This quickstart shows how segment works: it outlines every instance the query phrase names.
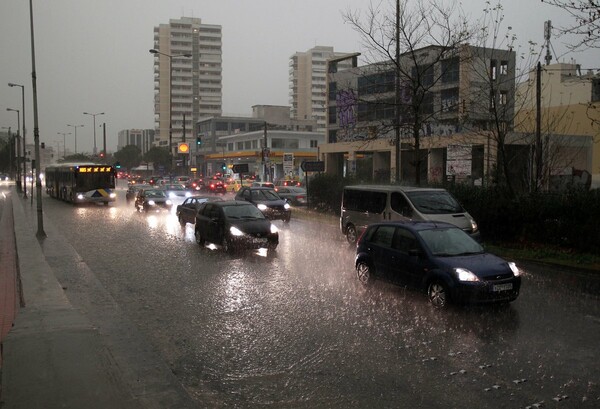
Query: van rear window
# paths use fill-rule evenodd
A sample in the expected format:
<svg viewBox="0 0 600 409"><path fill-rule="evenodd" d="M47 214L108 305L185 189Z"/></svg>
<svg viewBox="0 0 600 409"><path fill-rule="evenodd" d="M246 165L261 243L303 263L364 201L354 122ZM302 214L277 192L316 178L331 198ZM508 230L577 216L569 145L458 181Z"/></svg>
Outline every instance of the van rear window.
<svg viewBox="0 0 600 409"><path fill-rule="evenodd" d="M441 214L464 213L464 210L460 204L449 192L443 191L416 191L414 192L406 192L406 194L417 210L424 214Z"/></svg>
<svg viewBox="0 0 600 409"><path fill-rule="evenodd" d="M349 189L344 191L343 202L343 207L345 210L374 213L381 213L385 210L387 196L385 192L380 192Z"/></svg>

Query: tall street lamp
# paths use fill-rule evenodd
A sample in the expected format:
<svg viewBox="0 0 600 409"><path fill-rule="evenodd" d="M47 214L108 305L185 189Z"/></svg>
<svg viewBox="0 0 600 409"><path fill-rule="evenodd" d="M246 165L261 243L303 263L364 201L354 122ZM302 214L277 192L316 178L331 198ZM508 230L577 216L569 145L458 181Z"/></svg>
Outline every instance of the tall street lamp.
<svg viewBox="0 0 600 409"><path fill-rule="evenodd" d="M169 151L171 163L171 170L173 167L173 160L172 137L172 100L172 82L173 78L172 71L172 59L174 58L185 57L189 58L193 55L188 53L182 54L178 54L174 55L161 52L155 49L151 49L148 51L152 54L158 54L167 57L169 60Z"/></svg>
<svg viewBox="0 0 600 409"><path fill-rule="evenodd" d="M26 154L26 138L25 115L24 91L24 85L13 83L8 83L8 87L20 87L22 96L22 114L23 112L22 121L22 130L23 156L24 160L23 165L23 171L24 175L23 184L23 190L24 198L27 198L26 183L26 160L25 162Z"/></svg>
<svg viewBox="0 0 600 409"><path fill-rule="evenodd" d="M89 115L93 116L93 126L94 132L93 130L94 143L93 150L93 154L95 157L97 153L96 134L96 119L95 121L96 116L105 114L104 112L98 113L93 113L83 112L84 115Z"/></svg>
<svg viewBox="0 0 600 409"><path fill-rule="evenodd" d="M14 169L14 157L15 138L16 137L11 134L11 127L2 127L2 129L6 129L8 130L9 152L9 169L10 177L14 179L15 178ZM18 171L17 174L18 176Z"/></svg>
<svg viewBox="0 0 600 409"><path fill-rule="evenodd" d="M20 111L16 109L8 108L5 110L15 112L17 113L17 121L18 125L16 139L17 137L17 145L18 143L17 153L19 152L20 148L19 142L20 124ZM17 159L17 175L20 175L20 167ZM9 129L9 138L10 136L10 127ZM18 177L19 182L20 181L20 177Z"/></svg>
<svg viewBox="0 0 600 409"><path fill-rule="evenodd" d="M74 129L74 146L75 154L77 154L77 128L80 127L84 127L84 125L73 125L67 124L67 126L75 128Z"/></svg>
<svg viewBox="0 0 600 409"><path fill-rule="evenodd" d="M57 134L62 135L63 135L63 160L66 156L66 137L67 133L69 136L71 133L58 132Z"/></svg>

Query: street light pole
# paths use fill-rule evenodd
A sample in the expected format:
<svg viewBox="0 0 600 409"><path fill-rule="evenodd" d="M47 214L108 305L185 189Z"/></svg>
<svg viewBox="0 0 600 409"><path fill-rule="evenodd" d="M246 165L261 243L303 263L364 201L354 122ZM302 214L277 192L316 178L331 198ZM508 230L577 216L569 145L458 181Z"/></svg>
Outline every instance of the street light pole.
<svg viewBox="0 0 600 409"><path fill-rule="evenodd" d="M23 152L23 171L24 175L23 182L23 190L24 198L27 198L26 183L26 138L25 115L24 91L24 85L13 83L8 83L8 87L20 87L22 96L22 111L23 115L22 118L23 130L22 134Z"/></svg>
<svg viewBox="0 0 600 409"><path fill-rule="evenodd" d="M10 111L17 112L18 120L17 140L18 140L20 131L20 114L19 110L10 108L5 109L8 111ZM17 159L17 175L20 175L20 167ZM9 129L9 138L10 136L10 127ZM17 148L17 152L19 151ZM20 176L18 179L20 180Z"/></svg>
<svg viewBox="0 0 600 409"><path fill-rule="evenodd" d="M66 137L67 133L69 136L71 133L58 132L57 134L62 135L63 135L63 161L66 156Z"/></svg>
<svg viewBox="0 0 600 409"><path fill-rule="evenodd" d="M172 72L172 59L180 57L192 57L192 55L188 53L184 54L170 55L172 54L163 53L155 49L151 49L148 51L152 54L157 54L165 56L169 59L169 143L170 165L172 171L173 165L173 159L172 136L172 99L172 81L173 77Z"/></svg>
<svg viewBox="0 0 600 409"><path fill-rule="evenodd" d="M75 128L74 129L74 146L75 154L77 154L77 128L80 127L84 127L84 125L73 125L67 124L67 126Z"/></svg>
<svg viewBox="0 0 600 409"><path fill-rule="evenodd" d="M104 112L98 113L93 113L83 112L83 114L93 116L93 134L94 140L93 138L94 143L93 148L93 156L96 156L97 152L96 135L96 121L95 119L97 115L102 115L106 114Z"/></svg>

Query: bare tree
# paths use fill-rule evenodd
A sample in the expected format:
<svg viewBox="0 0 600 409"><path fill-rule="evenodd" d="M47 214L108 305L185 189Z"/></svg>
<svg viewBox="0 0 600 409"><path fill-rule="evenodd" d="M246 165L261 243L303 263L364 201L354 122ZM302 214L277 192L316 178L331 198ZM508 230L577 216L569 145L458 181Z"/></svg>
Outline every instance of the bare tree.
<svg viewBox="0 0 600 409"><path fill-rule="evenodd" d="M561 33L566 34L572 34L580 38L575 44L571 45L571 49L584 48L600 48L600 0L540 0L544 3L558 7L566 11L572 17L573 22L566 26L558 28Z"/></svg>
<svg viewBox="0 0 600 409"><path fill-rule="evenodd" d="M435 120L437 112L434 105L433 90L445 74L441 62L448 61L457 56L461 45L467 41L471 34L468 28L467 19L456 5L446 6L440 0L394 1L371 3L364 15L359 12L346 11L344 18L361 36L365 50L363 54L370 66L363 75L358 91L359 121L366 121L370 124L369 137L390 137L396 146L395 181L401 181L401 137L404 133L410 140L412 155L411 163L415 170L415 184L421 184L421 164L425 158L421 154L421 138L425 124Z"/></svg>

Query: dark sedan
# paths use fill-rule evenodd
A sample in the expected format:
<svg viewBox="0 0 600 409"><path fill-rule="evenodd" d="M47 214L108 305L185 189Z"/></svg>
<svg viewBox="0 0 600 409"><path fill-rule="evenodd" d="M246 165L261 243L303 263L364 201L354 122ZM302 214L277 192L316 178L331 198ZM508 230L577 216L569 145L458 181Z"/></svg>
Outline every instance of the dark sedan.
<svg viewBox="0 0 600 409"><path fill-rule="evenodd" d="M282 220L286 223L290 221L291 215L291 208L288 202L280 197L272 188L260 187L243 187L238 192L235 197L236 200L243 200L254 204L268 219L275 220Z"/></svg>
<svg viewBox="0 0 600 409"><path fill-rule="evenodd" d="M203 245L208 242L222 246L225 251L230 252L244 248L267 248L272 250L277 247L279 240L278 229L252 204L242 201L218 201L203 203L197 213L195 227L195 236L198 244Z"/></svg>
<svg viewBox="0 0 600 409"><path fill-rule="evenodd" d="M221 201L222 199L218 197L210 196L192 196L185 199L183 203L177 206L176 213L178 217L179 222L183 227L187 223L194 224L196 219L196 215L199 208L201 204L210 201Z"/></svg>
<svg viewBox="0 0 600 409"><path fill-rule="evenodd" d="M135 206L137 210L149 212L148 211L170 210L172 206L172 202L167 196L164 190L160 189L143 189L138 192L135 201Z"/></svg>
<svg viewBox="0 0 600 409"><path fill-rule="evenodd" d="M459 228L448 223L436 222L389 222L372 224L367 228L358 241L355 261L357 276L361 283L368 284L375 278L381 278L398 284L405 285L426 291L429 301L436 307L444 307L450 302L512 302L518 297L521 283L520 271L514 263L485 252L481 245Z"/></svg>

